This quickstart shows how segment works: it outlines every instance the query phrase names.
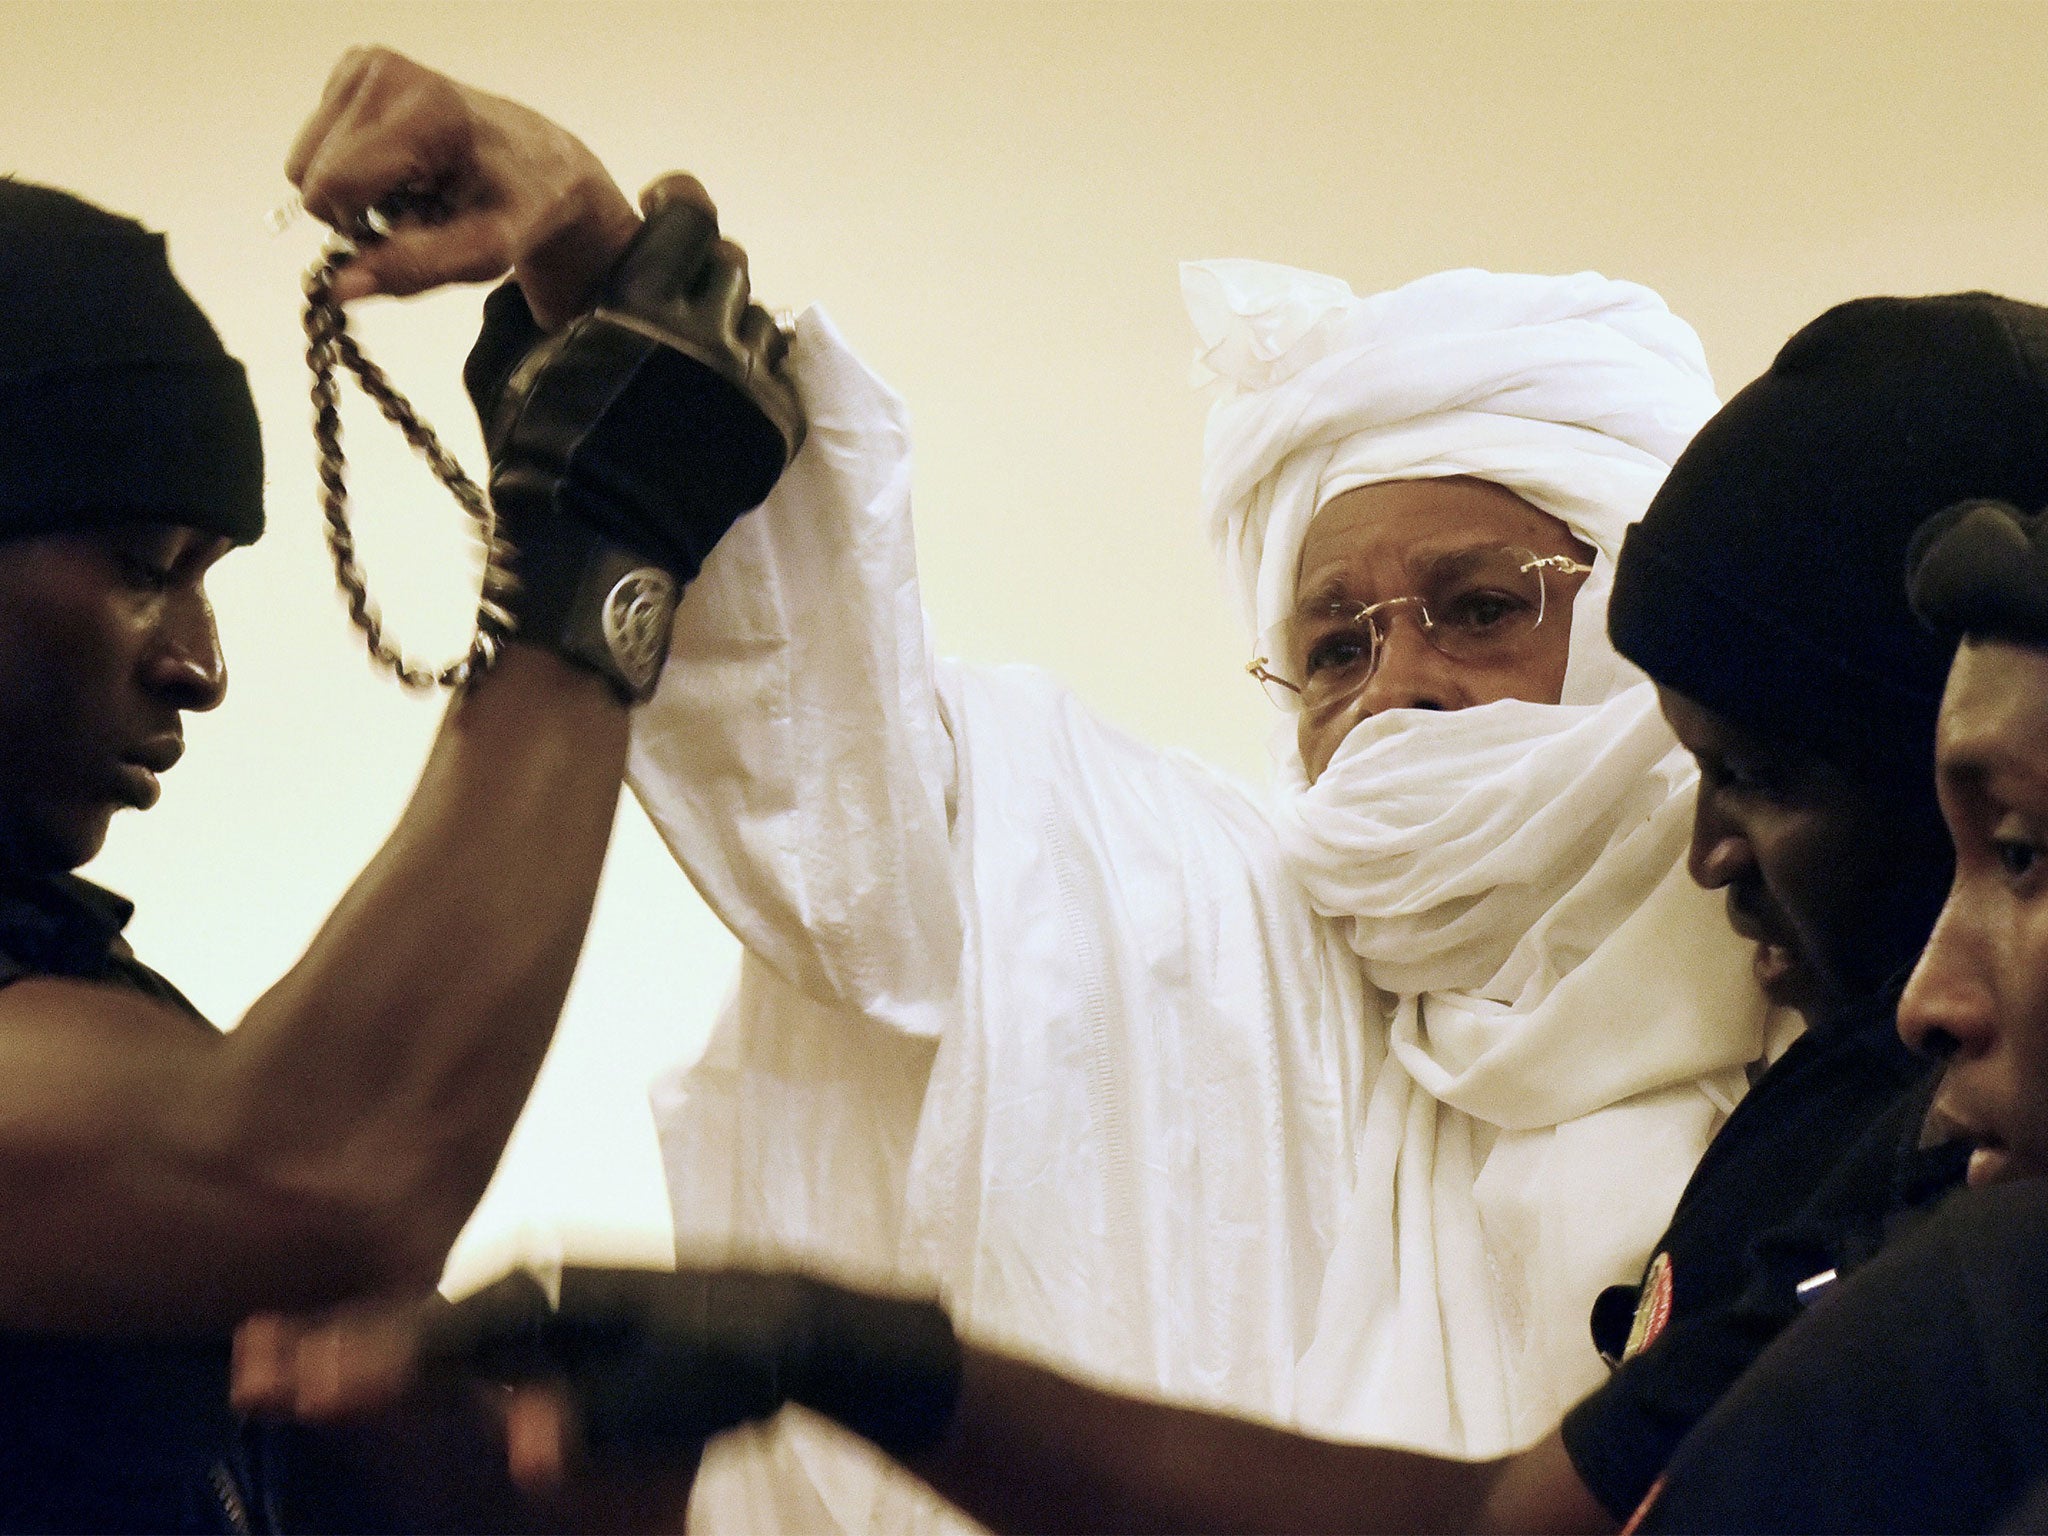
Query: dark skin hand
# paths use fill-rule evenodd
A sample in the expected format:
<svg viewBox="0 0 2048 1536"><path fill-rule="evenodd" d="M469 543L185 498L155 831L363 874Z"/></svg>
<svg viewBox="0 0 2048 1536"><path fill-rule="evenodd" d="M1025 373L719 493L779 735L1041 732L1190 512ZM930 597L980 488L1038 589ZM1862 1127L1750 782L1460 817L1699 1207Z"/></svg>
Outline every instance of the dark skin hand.
<svg viewBox="0 0 2048 1536"><path fill-rule="evenodd" d="M388 237L366 246L335 282L334 295L341 303L375 294L408 295L453 282L491 281L513 271L539 323L551 330L587 306L590 292L639 227L635 210L589 150L565 130L517 103L472 89L385 48L357 48L346 53L331 73L322 98L291 146L285 169L314 215L347 232L360 215L395 192L424 193L446 213L432 222L400 222Z"/></svg>
<svg viewBox="0 0 2048 1536"><path fill-rule="evenodd" d="M438 1295L353 1302L319 1317L255 1316L236 1331L232 1395L238 1411L289 1418L317 1428L316 1444L337 1487L362 1482L410 1529L441 1531L674 1531L682 1529L701 1447L628 1464L612 1459L595 1468L573 1452L575 1440L562 1399L547 1390L512 1390L493 1383L418 1379L416 1352L426 1318L449 1307ZM312 1512L299 1524L319 1528L344 1524Z"/></svg>
<svg viewBox="0 0 2048 1536"><path fill-rule="evenodd" d="M344 1502L329 1510L301 1495L292 1509L294 1529L347 1530L361 1521L355 1488L366 1488L394 1528L448 1533L571 1532L613 1533L678 1531L683 1529L696 1462L672 1457L646 1467L607 1464L602 1476L589 1476L572 1466L548 1483L519 1483L506 1473L520 1455L507 1414L510 1398L497 1389L422 1388L410 1394L394 1409L366 1420L301 1434L291 1448L294 1488L340 1489Z"/></svg>

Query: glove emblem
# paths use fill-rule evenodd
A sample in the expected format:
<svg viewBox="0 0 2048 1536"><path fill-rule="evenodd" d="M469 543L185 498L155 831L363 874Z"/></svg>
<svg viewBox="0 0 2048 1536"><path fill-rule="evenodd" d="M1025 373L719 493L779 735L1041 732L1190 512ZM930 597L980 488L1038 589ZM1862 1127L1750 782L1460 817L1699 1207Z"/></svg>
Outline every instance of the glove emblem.
<svg viewBox="0 0 2048 1536"><path fill-rule="evenodd" d="M601 610L602 635L614 663L635 693L643 696L650 691L666 656L678 593L675 579L656 567L637 567L620 578L609 591Z"/></svg>

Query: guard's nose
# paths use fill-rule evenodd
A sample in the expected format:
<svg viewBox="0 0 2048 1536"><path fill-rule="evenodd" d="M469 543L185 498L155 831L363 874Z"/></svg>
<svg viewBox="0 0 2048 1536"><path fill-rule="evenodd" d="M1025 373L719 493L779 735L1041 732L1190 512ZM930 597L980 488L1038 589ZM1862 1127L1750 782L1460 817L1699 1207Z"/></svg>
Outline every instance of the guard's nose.
<svg viewBox="0 0 2048 1536"><path fill-rule="evenodd" d="M1986 1055L1998 1040L1997 1001L1980 936L1953 890L1901 997L1896 1023L1901 1039L1915 1051L1940 1059Z"/></svg>
<svg viewBox="0 0 2048 1536"><path fill-rule="evenodd" d="M1702 781L1696 796L1693 829L1687 860L1688 872L1697 884L1708 890L1723 889L1756 870L1755 852L1737 825L1722 812L1717 791Z"/></svg>
<svg viewBox="0 0 2048 1536"><path fill-rule="evenodd" d="M212 607L201 591L178 596L167 607L157 643L145 658L146 682L150 689L182 710L202 712L216 708L226 696L227 674Z"/></svg>

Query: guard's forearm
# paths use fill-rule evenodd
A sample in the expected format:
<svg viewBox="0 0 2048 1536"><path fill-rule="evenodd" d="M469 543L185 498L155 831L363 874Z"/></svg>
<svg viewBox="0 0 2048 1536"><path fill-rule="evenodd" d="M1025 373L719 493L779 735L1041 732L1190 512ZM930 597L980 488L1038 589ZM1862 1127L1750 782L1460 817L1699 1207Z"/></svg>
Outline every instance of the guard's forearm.
<svg viewBox="0 0 2048 1536"><path fill-rule="evenodd" d="M230 1145L285 1191L303 1193L309 1208L355 1213L374 1240L362 1259L372 1283L430 1283L488 1179L542 1060L580 949L614 816L627 738L626 712L606 681L540 650L510 646L496 669L450 706L412 801L381 851L351 888L300 962L252 1007L220 1056Z"/></svg>
<svg viewBox="0 0 2048 1536"><path fill-rule="evenodd" d="M1121 1396L1075 1382L1036 1365L970 1347L964 1353L960 1402L946 1440L908 1463L931 1486L994 1530L1023 1532L1368 1531L1450 1531L1476 1529L1506 1463L1467 1463L1370 1446L1336 1444L1238 1418Z"/></svg>
<svg viewBox="0 0 2048 1536"><path fill-rule="evenodd" d="M625 1270L566 1266L553 1296L530 1274L519 1271L428 1317L421 1355L433 1373L540 1384L565 1396L592 1459L689 1456L716 1434L798 1403L865 1437L991 1529L1028 1532L1254 1531L1611 1531L1613 1521L1580 1481L1558 1433L1518 1456L1480 1463L1324 1440L1245 1419L1120 1395L960 1340L942 1308L933 1301L858 1291L796 1272L737 1269Z"/></svg>

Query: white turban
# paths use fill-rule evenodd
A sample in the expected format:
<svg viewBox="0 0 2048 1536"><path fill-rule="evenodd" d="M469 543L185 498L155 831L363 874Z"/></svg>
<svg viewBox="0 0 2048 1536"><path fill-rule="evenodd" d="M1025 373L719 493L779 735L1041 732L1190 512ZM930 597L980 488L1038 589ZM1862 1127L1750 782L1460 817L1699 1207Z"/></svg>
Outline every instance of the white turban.
<svg viewBox="0 0 2048 1536"><path fill-rule="evenodd" d="M1339 279L1264 262L1219 260L1182 264L1183 296L1201 342L1199 364L1231 386L1209 414L1203 494L1213 533L1241 590L1254 635L1282 619L1292 606L1301 550L1315 512L1345 490L1385 481L1467 475L1499 484L1564 522L1602 557L1577 599L1563 703L1597 703L1634 677L1605 642L1605 611L1613 564L1626 528L1640 517L1675 457L1718 405L1697 334L1648 288L1587 273L1550 277L1449 270L1361 300Z"/></svg>

